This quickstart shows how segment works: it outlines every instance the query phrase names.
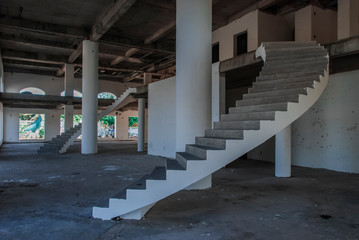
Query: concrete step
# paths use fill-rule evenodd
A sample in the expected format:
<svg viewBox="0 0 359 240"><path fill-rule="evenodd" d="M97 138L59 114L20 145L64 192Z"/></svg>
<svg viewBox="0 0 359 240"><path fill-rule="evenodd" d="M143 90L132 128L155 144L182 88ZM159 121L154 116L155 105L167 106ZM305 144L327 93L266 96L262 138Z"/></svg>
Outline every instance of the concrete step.
<svg viewBox="0 0 359 240"><path fill-rule="evenodd" d="M142 189L142 190L146 189L146 181L149 177L151 175L147 174L145 175L135 182L125 189Z"/></svg>
<svg viewBox="0 0 359 240"><path fill-rule="evenodd" d="M266 62L263 64L266 66L273 66L287 64L297 64L299 59L300 62L313 62L313 61L317 62L328 63L328 59L327 56L310 56L304 55L304 57L297 59L284 59L286 58L280 59L273 59L267 60L266 58Z"/></svg>
<svg viewBox="0 0 359 240"><path fill-rule="evenodd" d="M267 67L263 67L261 73L260 71L260 76L275 74L288 73L293 73L310 72L314 70L320 70L323 72L327 67L327 63L317 64L312 63L314 64L309 64L301 65L299 64L291 65L287 67L279 67L275 68Z"/></svg>
<svg viewBox="0 0 359 240"><path fill-rule="evenodd" d="M308 47L319 46L317 42L313 41L305 42L287 41L284 41L280 42L266 42L265 41L264 46L266 50L276 48L280 48L297 47Z"/></svg>
<svg viewBox="0 0 359 240"><path fill-rule="evenodd" d="M266 61L280 60L284 60L286 59L290 61L291 60L295 60L295 59L299 60L303 58L319 57L323 56L327 56L327 52L324 50L314 50L312 51L305 51L301 53L298 53L296 54L292 52L292 53L273 54L267 54L266 59Z"/></svg>
<svg viewBox="0 0 359 240"><path fill-rule="evenodd" d="M328 62L327 60L323 61L314 60L306 61L298 61L298 58L296 63L290 62L281 61L279 62L266 62L262 68L262 71L266 71L267 72L271 70L274 71L282 71L284 70L296 72L301 71L305 71L305 69L323 68L324 70L327 66Z"/></svg>
<svg viewBox="0 0 359 240"><path fill-rule="evenodd" d="M147 179L150 180L166 180L166 167L162 166L158 166L154 168L154 169L149 175Z"/></svg>
<svg viewBox="0 0 359 240"><path fill-rule="evenodd" d="M259 130L260 128L260 121L256 120L251 120L253 121L235 121L219 122L215 122L214 125L214 129L221 130Z"/></svg>
<svg viewBox="0 0 359 240"><path fill-rule="evenodd" d="M186 170L186 168L182 165L175 159L166 159L166 169L169 170Z"/></svg>
<svg viewBox="0 0 359 240"><path fill-rule="evenodd" d="M186 147L186 152L190 154L191 155L193 155L198 158L202 159L206 159L207 157L207 150L221 150L221 149L209 147L206 147L193 144L187 144Z"/></svg>
<svg viewBox="0 0 359 240"><path fill-rule="evenodd" d="M208 129L206 130L205 131L205 137L211 138L215 138L232 139L243 139L243 130L222 130Z"/></svg>
<svg viewBox="0 0 359 240"><path fill-rule="evenodd" d="M275 120L275 111L266 111L262 112L248 112L233 114L223 114L221 117L221 122L231 121L258 120Z"/></svg>
<svg viewBox="0 0 359 240"><path fill-rule="evenodd" d="M287 111L288 105L288 103L286 102L280 102L278 103L269 103L258 105L251 106L233 107L229 108L229 113L231 114L249 112L256 112L275 111Z"/></svg>
<svg viewBox="0 0 359 240"><path fill-rule="evenodd" d="M200 137L196 137L195 144L200 146L216 148L221 149L226 149L226 140L221 138L216 138Z"/></svg>
<svg viewBox="0 0 359 240"><path fill-rule="evenodd" d="M187 161L201 160L205 160L207 158L202 158L198 156L191 154L187 152L177 152L176 155L176 159L181 166L185 169L186 169L187 165Z"/></svg>
<svg viewBox="0 0 359 240"><path fill-rule="evenodd" d="M320 53L321 53L325 51L324 47L316 45L313 45L309 46L289 46L278 48L270 48L266 49L266 54L267 56L272 55L280 55L285 54L289 56L295 55L299 55L303 53L313 52Z"/></svg>
<svg viewBox="0 0 359 240"><path fill-rule="evenodd" d="M285 89L273 91L268 91L256 93L243 94L243 100L257 99L264 98L276 97L289 95L293 95L298 94L307 95L307 89L305 88L295 88L291 89Z"/></svg>
<svg viewBox="0 0 359 240"><path fill-rule="evenodd" d="M250 93L257 93L270 91L274 91L290 89L306 88L311 87L309 88L314 88L315 81L313 80L306 81L294 82L290 79L285 79L287 80L276 80L264 82L254 82L252 88L249 88L248 91ZM261 84L264 83L266 84Z"/></svg>
<svg viewBox="0 0 359 240"><path fill-rule="evenodd" d="M295 95L288 95L271 97L255 99L241 100L236 102L236 107L249 106L260 105L272 103L292 102L294 102L298 103L299 99L299 95L297 94L293 94Z"/></svg>
<svg viewBox="0 0 359 240"><path fill-rule="evenodd" d="M280 73L264 74L260 73L260 74L256 79L257 82L264 81L269 81L279 79L292 79L306 77L311 77L315 75L317 75L319 80L319 75L323 75L324 73L322 69L312 69L312 70L300 72L296 72Z"/></svg>

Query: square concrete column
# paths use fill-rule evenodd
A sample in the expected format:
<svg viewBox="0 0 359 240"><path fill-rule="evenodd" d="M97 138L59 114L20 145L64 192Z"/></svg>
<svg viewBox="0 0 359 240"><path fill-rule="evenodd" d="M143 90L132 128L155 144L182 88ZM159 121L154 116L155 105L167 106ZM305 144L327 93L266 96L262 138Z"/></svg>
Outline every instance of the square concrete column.
<svg viewBox="0 0 359 240"><path fill-rule="evenodd" d="M345 39L354 36L358 36L359 34L359 0L341 0L339 1L338 2L338 40L343 39Z"/></svg>
<svg viewBox="0 0 359 240"><path fill-rule="evenodd" d="M143 98L139 98L138 101L138 152L140 152L144 151L145 135L145 99Z"/></svg>
<svg viewBox="0 0 359 240"><path fill-rule="evenodd" d="M177 0L176 45L176 144L176 151L185 151L185 144L193 144L195 140L195 136L203 136L205 129L211 128L211 63L212 31L212 0Z"/></svg>
<svg viewBox="0 0 359 240"><path fill-rule="evenodd" d="M65 79L64 84L65 82L65 88L64 95L67 96L73 96L74 86L73 88L74 82L74 65L72 64L65 64ZM72 105L65 105L64 108L64 130L66 131L70 129L73 125L74 106Z"/></svg>
<svg viewBox="0 0 359 240"><path fill-rule="evenodd" d="M290 177L291 175L291 125L289 125L280 132L275 136L275 176L278 177Z"/></svg>
<svg viewBox="0 0 359 240"><path fill-rule="evenodd" d="M82 73L83 77L82 82L82 95L83 93L82 102L82 139L81 150L82 154L93 154L97 153L98 148L97 143L97 125L98 103L98 43L89 40L85 40L83 43L83 68Z"/></svg>

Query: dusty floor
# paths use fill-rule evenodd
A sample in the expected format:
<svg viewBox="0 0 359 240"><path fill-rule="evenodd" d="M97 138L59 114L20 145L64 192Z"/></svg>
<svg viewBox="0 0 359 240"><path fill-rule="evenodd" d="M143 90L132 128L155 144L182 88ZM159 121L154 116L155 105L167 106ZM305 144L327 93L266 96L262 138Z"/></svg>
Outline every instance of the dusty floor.
<svg viewBox="0 0 359 240"><path fill-rule="evenodd" d="M213 175L213 188L202 191L182 191L158 203L146 216L143 221L103 221L91 218L92 206L100 204L129 184L152 170L155 165L164 165L164 159L137 153L135 144L127 142L100 143L98 155L86 156L79 154L80 145L76 144L67 155L41 156L34 154L38 144L19 144L3 145L0 150L0 239L87 239L162 239L166 240L203 239L325 239L359 239L359 175L339 173L332 171L293 167L293 177L288 179L280 179L273 177L274 168L272 164L254 161L241 160L229 168L222 169Z"/></svg>

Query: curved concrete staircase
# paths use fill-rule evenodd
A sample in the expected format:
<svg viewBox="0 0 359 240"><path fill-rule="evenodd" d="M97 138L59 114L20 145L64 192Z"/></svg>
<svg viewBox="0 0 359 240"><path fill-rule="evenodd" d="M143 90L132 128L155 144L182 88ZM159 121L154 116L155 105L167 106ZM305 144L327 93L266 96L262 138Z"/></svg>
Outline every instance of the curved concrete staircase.
<svg viewBox="0 0 359 240"><path fill-rule="evenodd" d="M59 135L58 135L50 141L44 144L38 151L39 155L40 154L66 153L67 150L81 134L81 124L73 127ZM97 117L98 121L108 114L120 107L129 96L137 92L136 88L129 88L115 101L103 111L99 113Z"/></svg>
<svg viewBox="0 0 359 240"><path fill-rule="evenodd" d="M109 200L109 207L93 207L93 217L108 220L118 216L125 219L140 219L156 202L205 178L275 135L302 115L315 103L322 93L328 81L328 55L325 50L314 42L305 43L289 42L263 43L256 51L256 57L262 57L265 63L259 76L248 94L243 95L243 100L237 101L236 106L229 109L229 114L222 115L220 122L214 123L213 129L206 130L203 137L197 137L195 143L186 146L186 152L176 152L176 159L167 159L165 167L158 167L150 174L145 176Z"/></svg>

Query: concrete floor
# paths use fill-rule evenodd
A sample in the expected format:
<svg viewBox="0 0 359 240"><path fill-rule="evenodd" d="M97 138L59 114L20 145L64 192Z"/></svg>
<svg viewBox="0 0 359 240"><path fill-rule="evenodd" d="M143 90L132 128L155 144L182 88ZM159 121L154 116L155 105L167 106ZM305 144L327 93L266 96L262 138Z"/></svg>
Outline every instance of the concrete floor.
<svg viewBox="0 0 359 240"><path fill-rule="evenodd" d="M66 155L39 156L34 153L39 144L4 144L0 150L0 239L87 239L162 239L166 240L185 239L221 239L225 240L250 239L346 239L350 240L359 239L359 175L334 172L325 170L293 167L293 178L281 179L273 177L274 168L272 164L255 161L239 160L229 168L222 169L213 175L213 188L201 191L182 191L157 203L142 221L103 221L91 218L92 206L104 203L110 197L143 175L150 172L155 165L164 165L164 159L137 153L135 144L130 142L105 142L99 144L99 154L91 156L81 156L79 144L74 145Z"/></svg>

